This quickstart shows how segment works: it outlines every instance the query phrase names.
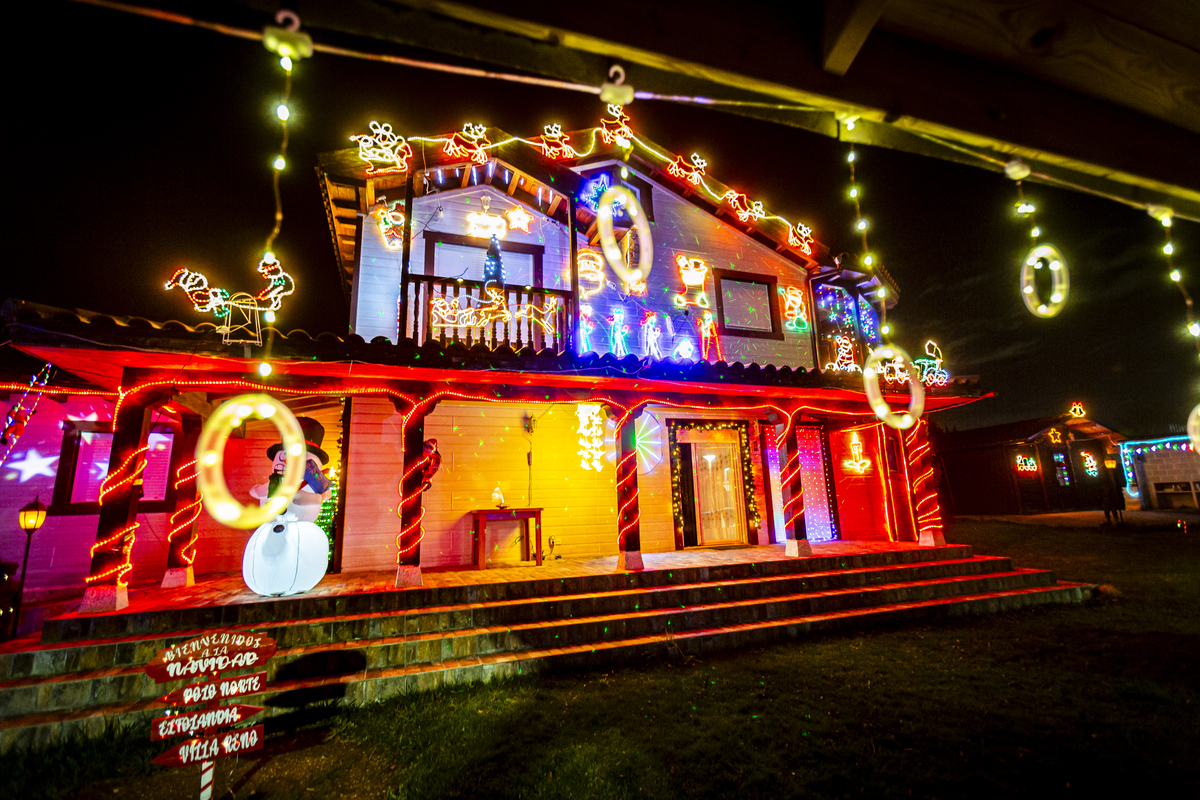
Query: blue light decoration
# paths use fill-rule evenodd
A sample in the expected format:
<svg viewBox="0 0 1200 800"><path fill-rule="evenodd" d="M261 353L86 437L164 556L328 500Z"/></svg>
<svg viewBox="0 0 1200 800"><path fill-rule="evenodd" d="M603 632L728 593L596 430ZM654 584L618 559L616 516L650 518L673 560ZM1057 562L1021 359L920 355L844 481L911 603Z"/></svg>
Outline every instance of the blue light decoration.
<svg viewBox="0 0 1200 800"><path fill-rule="evenodd" d="M1070 476L1067 467L1065 454L1061 453L1055 453L1053 457L1055 469L1055 477L1060 486L1070 486L1071 482Z"/></svg>
<svg viewBox="0 0 1200 800"><path fill-rule="evenodd" d="M846 290L836 286L823 285L816 288L816 305L815 316L820 324L818 330L833 363L840 364L851 359L855 366L849 368L852 372L859 362L858 345L858 307L854 299ZM843 337L852 345L848 354L841 352L847 358L839 358L838 337ZM839 369L845 367L833 367Z"/></svg>
<svg viewBox="0 0 1200 800"><path fill-rule="evenodd" d="M593 212L598 212L600 198L613 184L612 178L609 173L603 172L589 180L585 180L579 194L578 201ZM613 219L619 219L625 216L623 202L618 198L612 203Z"/></svg>
<svg viewBox="0 0 1200 800"><path fill-rule="evenodd" d="M878 315L871 303L864 296L858 296L857 301L859 326L864 340L872 347L879 346L882 342L879 334Z"/></svg>
<svg viewBox="0 0 1200 800"><path fill-rule="evenodd" d="M625 310L621 307L614 307L611 316L607 318L610 326L609 337L609 349L613 356L622 358L628 355L627 336L630 331L630 327L625 321Z"/></svg>
<svg viewBox="0 0 1200 800"><path fill-rule="evenodd" d="M592 318L592 307L589 305L580 305L580 317L579 338L578 353L584 354L592 351L592 345L590 339L590 335L596 330L596 324Z"/></svg>
<svg viewBox="0 0 1200 800"><path fill-rule="evenodd" d="M1196 452L1187 436L1179 436L1152 440L1130 441L1124 441L1119 444L1122 467L1125 476L1128 494L1135 498L1140 496L1140 489L1138 485L1136 471L1133 465L1133 458L1149 452Z"/></svg>

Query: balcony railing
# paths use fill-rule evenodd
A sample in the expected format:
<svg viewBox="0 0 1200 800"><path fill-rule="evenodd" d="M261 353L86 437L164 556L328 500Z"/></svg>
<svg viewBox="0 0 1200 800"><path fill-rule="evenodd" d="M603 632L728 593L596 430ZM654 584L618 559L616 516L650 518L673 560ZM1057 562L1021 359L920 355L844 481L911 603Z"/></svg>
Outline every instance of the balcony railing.
<svg viewBox="0 0 1200 800"><path fill-rule="evenodd" d="M570 292L508 285L501 289L493 287L485 290L483 283L478 281L415 275L407 279L407 308L402 308L400 318L402 335L419 344L432 340L442 343L484 344L491 348L506 344L514 348L530 347L536 350L550 349L562 353L567 347L572 310Z"/></svg>

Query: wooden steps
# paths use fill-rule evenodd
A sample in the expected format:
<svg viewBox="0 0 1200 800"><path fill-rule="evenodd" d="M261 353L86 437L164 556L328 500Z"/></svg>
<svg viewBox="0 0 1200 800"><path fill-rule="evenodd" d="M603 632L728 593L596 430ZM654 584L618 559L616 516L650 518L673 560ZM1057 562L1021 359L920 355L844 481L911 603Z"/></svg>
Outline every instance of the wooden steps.
<svg viewBox="0 0 1200 800"><path fill-rule="evenodd" d="M576 669L617 664L672 650L694 655L854 627L908 623L959 614L986 613L1048 603L1080 602L1090 596L1095 587L1057 583L1050 571L1014 569L1008 558L970 557L969 548L947 547L871 554L843 567L821 558L732 566L764 568L761 575L747 569L666 570L546 582L539 593L511 584L386 592L403 597L405 609L291 616L257 626L218 624L185 630L177 628L190 618L174 613L176 629L166 634L146 632L88 640L69 639L49 644L27 640L10 644L0 655L0 751L53 741L77 731L98 732L107 718L127 722L162 712L159 697L181 684L157 685L143 674L144 665L162 648L202 633L231 628L263 630L278 641L280 649L267 665L271 691L246 699L275 713L316 701L368 702L410 691L552 669ZM148 627L162 622L142 613L131 627Z"/></svg>

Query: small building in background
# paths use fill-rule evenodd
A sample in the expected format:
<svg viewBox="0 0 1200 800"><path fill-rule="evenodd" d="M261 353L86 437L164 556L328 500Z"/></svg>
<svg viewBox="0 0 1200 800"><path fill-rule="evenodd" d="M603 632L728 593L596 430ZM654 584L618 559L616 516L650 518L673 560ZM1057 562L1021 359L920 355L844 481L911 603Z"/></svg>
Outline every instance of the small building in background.
<svg viewBox="0 0 1200 800"><path fill-rule="evenodd" d="M1126 486L1125 493L1133 507L1147 509L1200 508L1200 455L1185 435L1158 439L1121 442L1120 457Z"/></svg>
<svg viewBox="0 0 1200 800"><path fill-rule="evenodd" d="M942 473L942 492L956 514L1019 514L1104 509L1106 493L1111 507L1120 509L1124 504L1118 493L1125 483L1119 466L1120 444L1124 436L1082 416L1065 414L969 430L935 433L935 450Z"/></svg>

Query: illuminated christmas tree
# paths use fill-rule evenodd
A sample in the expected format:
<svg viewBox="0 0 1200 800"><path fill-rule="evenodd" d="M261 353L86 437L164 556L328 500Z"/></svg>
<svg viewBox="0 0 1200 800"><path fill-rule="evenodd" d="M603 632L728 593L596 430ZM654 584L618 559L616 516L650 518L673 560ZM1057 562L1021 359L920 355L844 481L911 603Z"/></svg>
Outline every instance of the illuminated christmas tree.
<svg viewBox="0 0 1200 800"><path fill-rule="evenodd" d="M331 481L330 490L331 494L329 498L323 502L318 516L314 523L326 533L329 541L329 557L332 561L334 536L334 524L338 503L339 482L336 468L330 468L327 473Z"/></svg>
<svg viewBox="0 0 1200 800"><path fill-rule="evenodd" d="M483 271L483 278L485 286L490 283L496 283L502 288L506 282L499 242L496 236L492 235L485 259Z"/></svg>

